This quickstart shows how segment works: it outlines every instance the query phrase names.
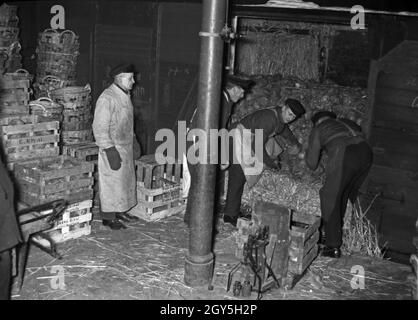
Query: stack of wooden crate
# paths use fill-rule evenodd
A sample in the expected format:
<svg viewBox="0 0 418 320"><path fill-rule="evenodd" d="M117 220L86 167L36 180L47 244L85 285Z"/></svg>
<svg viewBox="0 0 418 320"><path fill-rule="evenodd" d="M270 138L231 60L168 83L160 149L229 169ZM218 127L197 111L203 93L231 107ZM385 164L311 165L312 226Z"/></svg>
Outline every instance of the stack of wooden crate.
<svg viewBox="0 0 418 320"><path fill-rule="evenodd" d="M0 116L2 117L10 115L28 115L29 113L30 88L31 84L31 77L26 71L22 69L14 73L5 73L2 77L0 83Z"/></svg>
<svg viewBox="0 0 418 320"><path fill-rule="evenodd" d="M62 136L62 145L68 145L76 144L93 141L92 122L93 118L91 108L91 94L90 96L91 89L89 85L82 87L68 87L52 91L50 95L53 101L63 106L64 110L63 109Z"/></svg>
<svg viewBox="0 0 418 320"><path fill-rule="evenodd" d="M39 122L38 115L25 116L18 115L0 118L0 128L2 148L4 153L9 170L13 170L15 164L29 159L55 156L59 156L59 122L55 121L47 122Z"/></svg>
<svg viewBox="0 0 418 320"><path fill-rule="evenodd" d="M98 181L99 177L98 172L98 157L99 149L97 145L93 142L86 142L88 143L83 143L71 145L63 146L63 155L67 155L75 158L81 160L93 163L94 165L94 181L93 192L94 190L93 199L93 208L95 213L97 213L99 209L100 202L99 193L99 186Z"/></svg>
<svg viewBox="0 0 418 320"><path fill-rule="evenodd" d="M266 248L266 260L270 265L276 276L281 281L281 286L287 289L291 289L303 275L310 265L318 255L318 244L320 233L319 229L321 217L297 212L270 202L260 201L255 204L251 222L243 219L238 219L237 225L238 231L236 235L236 257L241 260L243 259L243 248L250 234L252 234L262 226L268 226L269 230L269 242Z"/></svg>
<svg viewBox="0 0 418 320"><path fill-rule="evenodd" d="M130 213L137 216L146 221L155 221L183 212L185 208L185 201L182 195L181 185L182 165L177 163L172 163L160 164L156 161L154 153L142 157L136 161L137 181L137 196L138 202L137 206L132 209Z"/></svg>

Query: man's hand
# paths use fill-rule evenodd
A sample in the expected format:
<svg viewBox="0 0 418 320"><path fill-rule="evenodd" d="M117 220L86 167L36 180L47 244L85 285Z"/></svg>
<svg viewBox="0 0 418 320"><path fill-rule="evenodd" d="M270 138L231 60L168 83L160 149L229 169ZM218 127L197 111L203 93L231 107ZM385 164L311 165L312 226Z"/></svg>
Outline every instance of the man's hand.
<svg viewBox="0 0 418 320"><path fill-rule="evenodd" d="M115 147L111 147L103 150L107 153L106 154L111 169L115 171L120 169L121 167L122 160L118 151Z"/></svg>
<svg viewBox="0 0 418 320"><path fill-rule="evenodd" d="M142 153L141 147L136 137L134 137L133 142L133 154L134 160L136 160L140 158L142 154Z"/></svg>

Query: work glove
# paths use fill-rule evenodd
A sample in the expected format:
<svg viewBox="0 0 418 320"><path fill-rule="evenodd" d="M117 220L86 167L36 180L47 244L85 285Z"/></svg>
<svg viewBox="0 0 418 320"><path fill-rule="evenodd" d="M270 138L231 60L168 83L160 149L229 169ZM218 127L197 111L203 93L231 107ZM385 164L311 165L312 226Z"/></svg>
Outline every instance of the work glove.
<svg viewBox="0 0 418 320"><path fill-rule="evenodd" d="M135 136L133 139L133 154L134 160L136 160L140 158L141 156L141 147L137 139L136 138Z"/></svg>
<svg viewBox="0 0 418 320"><path fill-rule="evenodd" d="M119 170L121 167L122 160L119 153L117 149L114 146L103 150L106 152L106 155L110 166L112 170Z"/></svg>

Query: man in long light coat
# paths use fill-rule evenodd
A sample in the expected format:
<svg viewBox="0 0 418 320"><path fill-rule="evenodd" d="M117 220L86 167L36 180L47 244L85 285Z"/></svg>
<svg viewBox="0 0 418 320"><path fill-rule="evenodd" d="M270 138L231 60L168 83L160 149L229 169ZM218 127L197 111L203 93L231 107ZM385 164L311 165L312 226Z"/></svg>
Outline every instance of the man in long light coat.
<svg viewBox="0 0 418 320"><path fill-rule="evenodd" d="M99 176L99 191L103 224L114 230L126 228L125 222L135 221L139 218L126 213L137 204L135 171L134 166L134 159L139 158L141 151L134 132L134 114L129 92L134 84L134 73L132 65L119 65L109 73L114 79L114 83L102 92L96 104L93 126L94 137L99 148L98 166Z"/></svg>

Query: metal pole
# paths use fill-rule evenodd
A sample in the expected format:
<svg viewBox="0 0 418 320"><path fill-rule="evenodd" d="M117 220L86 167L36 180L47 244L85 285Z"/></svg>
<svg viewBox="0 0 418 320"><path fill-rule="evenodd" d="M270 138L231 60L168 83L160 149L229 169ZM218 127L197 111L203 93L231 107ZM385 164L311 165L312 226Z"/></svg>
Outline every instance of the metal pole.
<svg viewBox="0 0 418 320"><path fill-rule="evenodd" d="M226 0L203 0L202 29L200 33L201 41L200 66L196 126L206 132L207 164L198 164L193 166L190 171L192 176L190 192L189 192L187 209L190 216L190 236L189 251L185 261L185 274L184 279L186 284L195 287L207 285L212 281L214 258L212 251L213 219L217 165L209 162L211 152L217 154L218 150L209 150L210 142L210 129L218 129L221 92L223 53L224 41L218 36L225 24Z"/></svg>

